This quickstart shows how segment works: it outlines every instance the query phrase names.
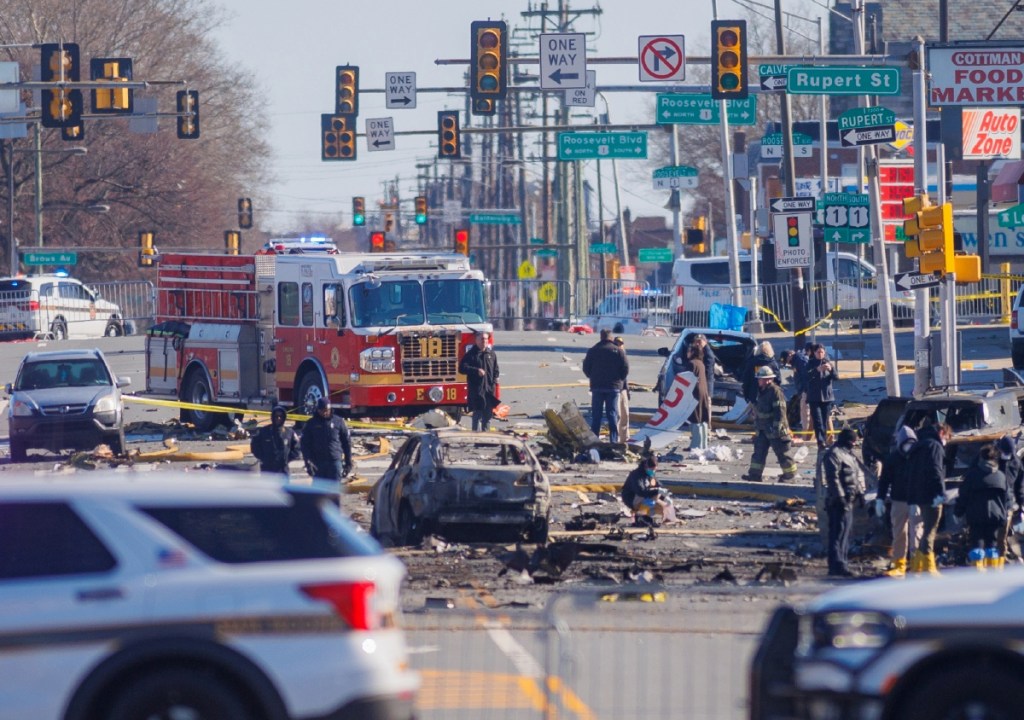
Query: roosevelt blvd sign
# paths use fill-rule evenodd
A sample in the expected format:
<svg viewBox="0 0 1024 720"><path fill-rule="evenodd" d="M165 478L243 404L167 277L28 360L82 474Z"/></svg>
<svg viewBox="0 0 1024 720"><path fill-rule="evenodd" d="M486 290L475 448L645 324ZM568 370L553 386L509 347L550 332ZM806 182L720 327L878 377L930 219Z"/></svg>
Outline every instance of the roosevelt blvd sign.
<svg viewBox="0 0 1024 720"><path fill-rule="evenodd" d="M896 273L894 276L894 284L897 290L902 291L909 291L913 290L939 286L941 283L941 279L933 274L923 274L912 271L913 272Z"/></svg>
<svg viewBox="0 0 1024 720"><path fill-rule="evenodd" d="M721 123L719 106L721 102L708 95L700 95L669 93L661 93L657 95L656 122L660 124L699 124L716 125ZM726 99L727 118L730 125L756 124L756 95L751 95L745 99Z"/></svg>
<svg viewBox="0 0 1024 720"><path fill-rule="evenodd" d="M558 160L613 159L647 159L647 133L643 131L637 132L558 132Z"/></svg>
<svg viewBox="0 0 1024 720"><path fill-rule="evenodd" d="M699 186L698 169L690 166L669 166L653 171L653 189L659 189L695 188Z"/></svg>
<svg viewBox="0 0 1024 720"><path fill-rule="evenodd" d="M900 91L900 68L880 67L844 67L834 66L826 67L790 66L787 71L787 94L833 95L898 95Z"/></svg>

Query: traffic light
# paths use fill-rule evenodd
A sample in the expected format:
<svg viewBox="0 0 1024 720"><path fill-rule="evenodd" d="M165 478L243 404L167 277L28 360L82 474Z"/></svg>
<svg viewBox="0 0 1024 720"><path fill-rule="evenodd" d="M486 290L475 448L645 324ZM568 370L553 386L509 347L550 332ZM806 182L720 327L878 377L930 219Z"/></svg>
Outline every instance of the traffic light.
<svg viewBox="0 0 1024 720"><path fill-rule="evenodd" d="M458 111L438 111L438 119L437 123L439 154L439 158L461 158L461 143Z"/></svg>
<svg viewBox="0 0 1024 720"><path fill-rule="evenodd" d="M749 93L748 82L746 20L714 20L711 29L713 48L712 58L711 95L713 99L746 99Z"/></svg>
<svg viewBox="0 0 1024 720"><path fill-rule="evenodd" d="M240 249L240 232L235 230L226 230L224 233L225 251L227 255L239 255Z"/></svg>
<svg viewBox="0 0 1024 720"><path fill-rule="evenodd" d="M333 160L356 160L356 152L354 120L350 120L353 116L322 114L322 160L326 161Z"/></svg>
<svg viewBox="0 0 1024 720"><path fill-rule="evenodd" d="M475 21L471 23L471 82L470 86L471 112L476 115L494 115L496 110L496 100L503 99L507 93L507 24L503 21L489 21Z"/></svg>
<svg viewBox="0 0 1024 720"><path fill-rule="evenodd" d="M393 231L394 227L394 214L391 212L386 212L384 216L384 229L385 233L389 233Z"/></svg>
<svg viewBox="0 0 1024 720"><path fill-rule="evenodd" d="M370 232L370 252L385 252L386 236L385 232L378 231Z"/></svg>
<svg viewBox="0 0 1024 720"><path fill-rule="evenodd" d="M84 140L84 122L80 120L79 124L71 126L61 126L61 134L62 140L67 141L79 142Z"/></svg>
<svg viewBox="0 0 1024 720"><path fill-rule="evenodd" d="M40 45L41 54L40 77L41 82L80 82L79 46L74 43L49 43Z"/></svg>
<svg viewBox="0 0 1024 720"><path fill-rule="evenodd" d="M80 90L73 90L59 89L57 90L44 90L42 96L42 110L41 123L43 127L52 128L66 128L80 125L83 111L83 97Z"/></svg>
<svg viewBox="0 0 1024 720"><path fill-rule="evenodd" d="M365 198L356 196L352 200L353 226L364 226L366 221L365 208Z"/></svg>
<svg viewBox="0 0 1024 720"><path fill-rule="evenodd" d="M416 224L423 225L427 223L428 217L428 211L427 198L424 196L415 196L415 220Z"/></svg>
<svg viewBox="0 0 1024 720"><path fill-rule="evenodd" d="M336 102L335 115L351 115L353 118L358 115L358 81L359 67L346 65L336 67Z"/></svg>
<svg viewBox="0 0 1024 720"><path fill-rule="evenodd" d="M467 256L469 256L469 229L457 228L454 231L454 252Z"/></svg>
<svg viewBox="0 0 1024 720"><path fill-rule="evenodd" d="M800 248L799 225L799 218L795 215L790 215L786 217L786 242L788 247L793 248Z"/></svg>
<svg viewBox="0 0 1024 720"><path fill-rule="evenodd" d="M238 209L238 227L241 229L250 229L253 225L253 208L251 198L239 198L237 203Z"/></svg>
<svg viewBox="0 0 1024 720"><path fill-rule="evenodd" d="M914 215L903 222L904 235L908 238L905 247L907 257L917 257L919 262L919 271L925 274L936 273L943 275L956 272L952 203L945 203L939 206L931 205L926 194L903 198L903 214Z"/></svg>
<svg viewBox="0 0 1024 720"><path fill-rule="evenodd" d="M154 244L154 233L150 231L139 231L139 246L140 246L138 263L140 267L151 267L154 263L158 261L158 252Z"/></svg>
<svg viewBox="0 0 1024 720"><path fill-rule="evenodd" d="M177 137L181 139L199 139L200 133L199 92L194 90L177 91L176 97L177 127Z"/></svg>
<svg viewBox="0 0 1024 720"><path fill-rule="evenodd" d="M99 114L130 114L134 111L133 100L133 90L127 88L112 88L92 89L91 94L92 112ZM92 58L90 62L90 79L123 82L132 81L132 58Z"/></svg>

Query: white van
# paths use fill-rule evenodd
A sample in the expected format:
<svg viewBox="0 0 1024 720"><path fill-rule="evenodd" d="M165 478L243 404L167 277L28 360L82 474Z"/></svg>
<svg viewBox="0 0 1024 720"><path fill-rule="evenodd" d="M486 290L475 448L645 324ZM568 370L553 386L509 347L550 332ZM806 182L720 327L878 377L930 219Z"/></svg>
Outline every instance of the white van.
<svg viewBox="0 0 1024 720"><path fill-rule="evenodd" d="M623 287L603 298L597 306L591 309L590 314L580 319L580 323L589 326L595 333L606 329L616 334L628 334L635 335L658 332L667 333L674 325L672 310L673 299L671 294L655 290L636 287Z"/></svg>
<svg viewBox="0 0 1024 720"><path fill-rule="evenodd" d="M877 272L872 265L851 253L841 252L837 254L829 252L826 263L827 278L815 277L815 318L821 318L837 305L844 310L864 309L864 319L877 320ZM732 304L728 257L676 258L673 268L673 283L675 291L675 310L687 326L705 324L712 303ZM785 322L791 321L789 283L764 285L760 277L758 303ZM740 255L740 284L744 307L752 308L753 286L750 254ZM890 294L896 318L912 317L915 297L912 292L897 292L890 281Z"/></svg>

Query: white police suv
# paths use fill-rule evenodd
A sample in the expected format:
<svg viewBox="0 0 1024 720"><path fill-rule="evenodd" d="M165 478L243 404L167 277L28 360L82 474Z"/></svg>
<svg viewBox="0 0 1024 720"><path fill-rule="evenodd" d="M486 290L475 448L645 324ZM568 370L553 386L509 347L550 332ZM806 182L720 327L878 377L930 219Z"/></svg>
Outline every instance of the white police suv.
<svg viewBox="0 0 1024 720"><path fill-rule="evenodd" d="M0 720L143 720L154 718L201 720L285 720L295 718L397 720L411 719L418 676L408 668L406 645L397 619L404 566L339 514L336 496L256 478L200 473L150 473L38 476L3 475L0 486Z"/></svg>

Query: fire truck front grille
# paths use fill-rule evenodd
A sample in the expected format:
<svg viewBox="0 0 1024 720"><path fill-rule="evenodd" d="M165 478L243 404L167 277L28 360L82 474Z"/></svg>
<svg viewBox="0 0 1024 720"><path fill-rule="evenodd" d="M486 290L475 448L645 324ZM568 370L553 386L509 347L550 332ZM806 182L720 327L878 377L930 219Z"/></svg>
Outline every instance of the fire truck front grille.
<svg viewBox="0 0 1024 720"><path fill-rule="evenodd" d="M408 383L437 382L452 382L456 381L457 361L458 333L447 335L405 335L400 338L403 382Z"/></svg>

